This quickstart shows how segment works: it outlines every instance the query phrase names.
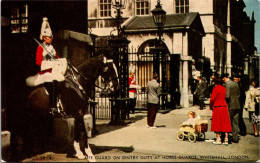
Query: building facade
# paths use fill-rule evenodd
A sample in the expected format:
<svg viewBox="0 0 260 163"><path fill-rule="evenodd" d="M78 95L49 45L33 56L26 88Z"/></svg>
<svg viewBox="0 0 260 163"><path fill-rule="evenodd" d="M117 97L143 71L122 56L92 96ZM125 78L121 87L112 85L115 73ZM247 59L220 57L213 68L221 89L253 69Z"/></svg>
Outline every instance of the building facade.
<svg viewBox="0 0 260 163"><path fill-rule="evenodd" d="M181 58L179 70L179 84L181 95L181 106L188 107L192 102L192 92L189 83L189 79L192 78L191 73L191 66L190 62L193 58L196 63L196 67L208 80L212 72L222 73L232 71L231 75L241 74L250 75L250 70L244 66L248 65L248 58L254 54L254 21L254 17L249 18L243 10L245 7L243 0L166 0L161 0L162 8L167 12L163 38L165 44L170 54L180 54ZM153 23L151 10L155 8L158 0L128 0L125 4L125 9L122 10L122 26L124 27L127 38L131 41L129 46L140 52L149 40L154 40L157 36L156 28ZM116 35L114 28L115 24L114 20L115 14L113 7L112 0L88 0L88 25L91 30L91 32L99 36L103 36ZM199 15L194 19L192 19L195 14ZM196 33L192 36L190 33Z"/></svg>

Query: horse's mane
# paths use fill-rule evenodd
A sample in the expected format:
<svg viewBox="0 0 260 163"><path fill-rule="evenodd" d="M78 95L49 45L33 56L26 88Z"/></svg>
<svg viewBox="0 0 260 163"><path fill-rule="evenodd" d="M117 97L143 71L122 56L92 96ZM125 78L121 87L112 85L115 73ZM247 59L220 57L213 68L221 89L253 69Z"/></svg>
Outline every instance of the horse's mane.
<svg viewBox="0 0 260 163"><path fill-rule="evenodd" d="M91 57L93 58L89 58L85 60L84 61L84 62L77 67L80 68L87 66L92 66L96 64L97 63L99 63L103 61L98 57Z"/></svg>
<svg viewBox="0 0 260 163"><path fill-rule="evenodd" d="M86 73L84 74L88 76L92 75L95 75L97 73L98 69L98 67L102 66L103 65L103 61L99 58L89 58L82 63L82 64L77 67L78 70L84 73Z"/></svg>

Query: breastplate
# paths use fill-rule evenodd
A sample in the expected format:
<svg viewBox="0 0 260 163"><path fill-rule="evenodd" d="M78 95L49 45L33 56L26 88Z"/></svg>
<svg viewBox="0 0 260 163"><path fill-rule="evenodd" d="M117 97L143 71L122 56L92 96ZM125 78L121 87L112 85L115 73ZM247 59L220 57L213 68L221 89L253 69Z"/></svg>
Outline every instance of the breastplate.
<svg viewBox="0 0 260 163"><path fill-rule="evenodd" d="M53 60L54 57L55 59L56 52L53 46L51 45L44 45L43 52L43 60ZM51 57L47 57L49 53L50 56L51 54Z"/></svg>

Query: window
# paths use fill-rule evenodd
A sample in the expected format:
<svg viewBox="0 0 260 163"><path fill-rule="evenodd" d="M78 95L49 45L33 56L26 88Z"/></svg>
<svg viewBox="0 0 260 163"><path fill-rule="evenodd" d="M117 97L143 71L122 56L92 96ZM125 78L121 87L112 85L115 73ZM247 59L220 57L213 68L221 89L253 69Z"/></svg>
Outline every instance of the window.
<svg viewBox="0 0 260 163"><path fill-rule="evenodd" d="M149 15L149 13L150 9L148 0L136 0L136 15Z"/></svg>
<svg viewBox="0 0 260 163"><path fill-rule="evenodd" d="M12 6L11 9L11 32L14 33L26 33L28 30L28 5L23 5L19 6Z"/></svg>
<svg viewBox="0 0 260 163"><path fill-rule="evenodd" d="M111 0L99 0L99 5L100 17L111 17Z"/></svg>
<svg viewBox="0 0 260 163"><path fill-rule="evenodd" d="M189 13L189 0L175 0L176 9L176 13Z"/></svg>

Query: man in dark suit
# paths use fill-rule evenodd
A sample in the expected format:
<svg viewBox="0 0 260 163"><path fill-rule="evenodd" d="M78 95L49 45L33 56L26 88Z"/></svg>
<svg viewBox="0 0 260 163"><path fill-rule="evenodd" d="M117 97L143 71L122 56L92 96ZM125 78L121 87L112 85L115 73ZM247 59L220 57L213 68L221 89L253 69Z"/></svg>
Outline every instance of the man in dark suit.
<svg viewBox="0 0 260 163"><path fill-rule="evenodd" d="M245 89L241 82L241 79L239 75L237 75L233 77L233 81L235 82L239 85L240 93L240 99L239 97L240 104L241 110L240 108L239 115L239 135L244 136L246 136L246 127L245 123L243 119L243 110L246 96L245 95Z"/></svg>
<svg viewBox="0 0 260 163"><path fill-rule="evenodd" d="M210 95L212 93L213 89L215 86L215 84L214 79L219 77L220 76L217 72L213 72L215 73L212 73L209 86L208 88Z"/></svg>
<svg viewBox="0 0 260 163"><path fill-rule="evenodd" d="M199 101L200 110L202 110L205 106L204 100L205 96L205 92L207 89L207 82L205 78L201 77L200 73L198 73L197 76L198 83L196 89L194 93L198 97Z"/></svg>
<svg viewBox="0 0 260 163"><path fill-rule="evenodd" d="M230 119L232 127L232 140L234 143L238 143L239 139L238 137L238 133L239 113L240 109L241 109L239 100L240 94L240 92L238 84L233 81L229 79L229 74L224 74L220 77L224 80L226 89L226 101L228 105Z"/></svg>

